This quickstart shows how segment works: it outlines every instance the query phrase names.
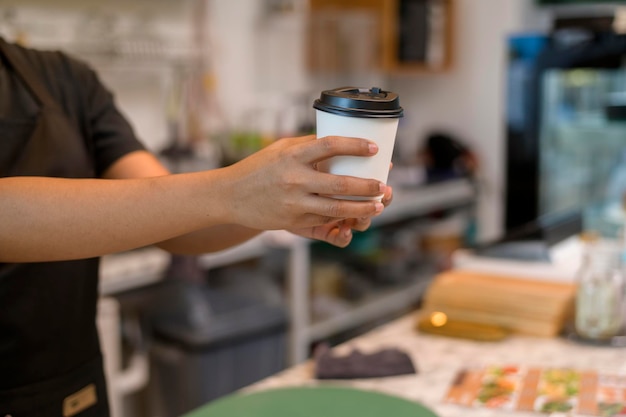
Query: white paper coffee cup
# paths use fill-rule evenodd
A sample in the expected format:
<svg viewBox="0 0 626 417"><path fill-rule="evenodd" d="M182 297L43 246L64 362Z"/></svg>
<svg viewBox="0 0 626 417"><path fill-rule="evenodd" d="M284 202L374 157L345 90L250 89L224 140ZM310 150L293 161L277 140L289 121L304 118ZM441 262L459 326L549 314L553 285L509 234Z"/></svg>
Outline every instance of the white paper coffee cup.
<svg viewBox="0 0 626 417"><path fill-rule="evenodd" d="M318 165L320 170L337 175L341 175L375 179L385 183L387 182L399 120L403 113L397 94L376 88L366 89L351 87L345 87L336 89L324 91L318 100L313 104L316 111L316 131L318 139L328 136L354 137L368 139L376 143L379 149L377 155L364 157L350 156L339 156L331 158ZM333 196L341 199L365 200L373 198L359 196ZM380 200L382 195L374 198Z"/></svg>

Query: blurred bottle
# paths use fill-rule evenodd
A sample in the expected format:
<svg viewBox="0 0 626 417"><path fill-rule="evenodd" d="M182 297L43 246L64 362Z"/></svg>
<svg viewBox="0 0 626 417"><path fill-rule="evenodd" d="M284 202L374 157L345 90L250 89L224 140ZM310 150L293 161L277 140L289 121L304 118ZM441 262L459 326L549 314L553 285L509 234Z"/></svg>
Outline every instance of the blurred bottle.
<svg viewBox="0 0 626 417"><path fill-rule="evenodd" d="M615 164L612 168L607 184L606 193L606 198L609 204L617 205L623 211L626 206L626 148L621 153Z"/></svg>
<svg viewBox="0 0 626 417"><path fill-rule="evenodd" d="M622 329L620 335L626 336L626 222L622 222L618 232L618 246L619 255L620 269L622 276L622 311L621 315L622 319Z"/></svg>
<svg viewBox="0 0 626 417"><path fill-rule="evenodd" d="M626 149L623 149L618 160L611 173L607 186L608 216L612 220L608 225L612 225L617 232L617 237L619 244L619 254L622 274L624 278L622 293L622 320L623 328L622 333L626 334Z"/></svg>
<svg viewBox="0 0 626 417"><path fill-rule="evenodd" d="M578 287L576 303L576 330L580 337L596 340L610 339L620 333L624 320L623 314L624 296L624 277L621 265L621 246L615 241L600 240L597 236L587 234L582 237L584 247L583 252L583 260L577 277L578 281Z"/></svg>

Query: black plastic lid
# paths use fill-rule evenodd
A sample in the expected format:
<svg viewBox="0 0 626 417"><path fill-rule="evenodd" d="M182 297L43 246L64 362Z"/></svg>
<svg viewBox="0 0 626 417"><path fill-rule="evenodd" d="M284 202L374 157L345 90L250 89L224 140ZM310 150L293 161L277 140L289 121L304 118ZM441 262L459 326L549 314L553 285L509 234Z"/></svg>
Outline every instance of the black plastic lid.
<svg viewBox="0 0 626 417"><path fill-rule="evenodd" d="M403 116L403 110L399 103L399 98L397 94L392 92L384 91L377 87L373 87L368 89L353 87L342 87L331 90L327 90L322 92L319 99L315 100L313 107L319 110L334 114L351 117L376 118L398 118Z"/></svg>

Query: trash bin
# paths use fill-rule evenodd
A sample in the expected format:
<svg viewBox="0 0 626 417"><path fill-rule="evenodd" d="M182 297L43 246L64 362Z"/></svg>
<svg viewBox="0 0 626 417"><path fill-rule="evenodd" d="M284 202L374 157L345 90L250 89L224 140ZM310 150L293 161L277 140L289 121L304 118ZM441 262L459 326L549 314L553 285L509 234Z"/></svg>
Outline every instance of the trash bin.
<svg viewBox="0 0 626 417"><path fill-rule="evenodd" d="M268 305L257 299L246 297L231 291L210 288L205 285L180 281L174 281L164 284L150 314L151 339L151 375L148 391L151 412L151 416L166 417L176 417L215 399L280 371L286 367L286 347L287 313L283 307Z"/></svg>

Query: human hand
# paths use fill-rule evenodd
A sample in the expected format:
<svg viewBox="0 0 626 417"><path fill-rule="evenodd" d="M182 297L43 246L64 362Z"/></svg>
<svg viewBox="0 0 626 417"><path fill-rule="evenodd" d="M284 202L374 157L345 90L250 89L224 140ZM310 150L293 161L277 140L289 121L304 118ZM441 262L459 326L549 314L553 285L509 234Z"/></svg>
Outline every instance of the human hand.
<svg viewBox="0 0 626 417"><path fill-rule="evenodd" d="M352 218L328 224L306 228L288 230L292 233L302 237L323 241L332 245L342 248L348 246L352 239L353 235L353 230L360 231L365 231L371 226L371 217L364 217L362 218ZM387 186L381 201L386 208L393 200L393 192L392 187Z"/></svg>
<svg viewBox="0 0 626 417"><path fill-rule="evenodd" d="M376 154L378 147L373 142L363 139L331 136L319 139L312 136L296 138L280 139L262 150L224 169L224 199L227 205L229 218L234 223L263 230L280 229L294 230L326 225L335 225L347 219L368 219L382 212L384 203L374 200L344 200L327 196L332 195L375 197L386 191L387 187L378 180L335 175L315 170L317 163L337 155L347 155L367 157Z"/></svg>

